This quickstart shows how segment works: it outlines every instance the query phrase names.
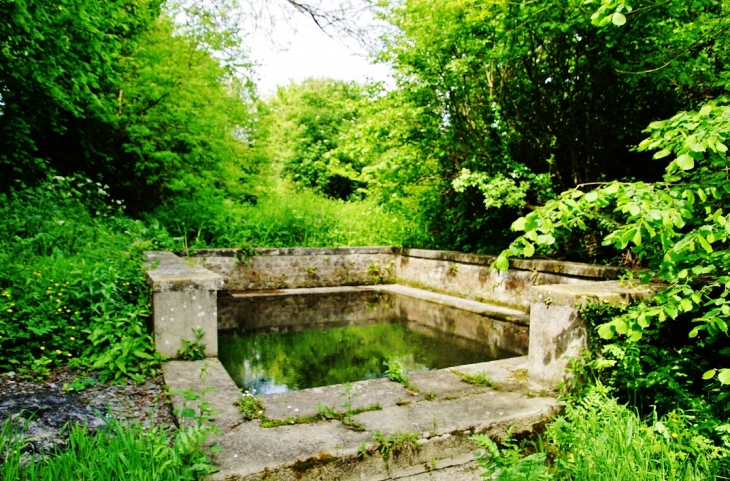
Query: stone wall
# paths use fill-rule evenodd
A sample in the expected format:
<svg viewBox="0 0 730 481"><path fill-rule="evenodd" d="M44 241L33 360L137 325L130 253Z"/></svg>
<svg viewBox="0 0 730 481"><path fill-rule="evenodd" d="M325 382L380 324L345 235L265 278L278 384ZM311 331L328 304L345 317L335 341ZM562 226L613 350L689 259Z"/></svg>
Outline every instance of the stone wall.
<svg viewBox="0 0 730 481"><path fill-rule="evenodd" d="M528 353L529 328L515 323L491 318L486 315L398 294L395 298L395 311L398 318L413 321L413 325L424 325L441 332L447 332L464 338L478 340L499 351L511 353L515 355L524 355Z"/></svg>
<svg viewBox="0 0 730 481"><path fill-rule="evenodd" d="M531 286L599 281L617 278L617 268L558 261L513 259L509 271L501 272L491 268L495 256L461 253L457 252L377 247L359 247L355 248L293 249L257 249L254 256L242 261L237 258L236 249L212 249L195 251L190 260L220 275L226 280L223 289L232 291L307 288L399 283L456 296L502 305L527 311L530 305L530 290Z"/></svg>
<svg viewBox="0 0 730 481"><path fill-rule="evenodd" d="M256 249L256 255L246 259L238 260L236 249L212 249L196 251L190 259L197 260L199 265L219 274L225 278L224 290L261 290L307 288L362 285L387 283L394 281L397 249L384 247L363 247L361 248L332 248L314 249L304 248L282 249Z"/></svg>
<svg viewBox="0 0 730 481"><path fill-rule="evenodd" d="M500 271L490 268L496 256L471 254L449 251L440 251L413 249L402 249L397 256L396 267L396 282L452 295L505 306L528 311L531 303L530 290L533 286L540 285L565 284L599 281L617 278L617 268L559 261L511 259L509 271Z"/></svg>
<svg viewBox="0 0 730 481"><path fill-rule="evenodd" d="M249 293L223 294L219 300L219 331L259 331L263 330L282 331L293 331L307 329L317 326L327 326L360 325L379 322L395 316L395 304L393 294L359 290L347 287L328 290L319 289L304 289Z"/></svg>

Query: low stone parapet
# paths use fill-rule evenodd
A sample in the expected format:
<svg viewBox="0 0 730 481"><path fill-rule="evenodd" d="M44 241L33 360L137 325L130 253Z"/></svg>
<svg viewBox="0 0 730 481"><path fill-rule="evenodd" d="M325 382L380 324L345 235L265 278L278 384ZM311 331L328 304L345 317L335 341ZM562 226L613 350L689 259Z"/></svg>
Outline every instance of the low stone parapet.
<svg viewBox="0 0 730 481"><path fill-rule="evenodd" d="M148 252L147 256L151 269L147 271L147 282L151 289L154 337L156 348L162 355L172 359L180 357L178 352L183 346L182 339L191 340L195 338L193 329L201 329L205 334L200 342L206 345L204 352L207 357L213 357L218 355L217 316L217 291L222 288L224 281L223 277L204 268L191 265L185 260L169 252Z"/></svg>
<svg viewBox="0 0 730 481"><path fill-rule="evenodd" d="M587 282L579 284L567 284L536 286L531 289L531 296L528 368L531 380L546 386L553 387L568 375L567 368L571 358L578 358L589 346L589 336L588 327L580 314L581 308L590 303L607 303L613 305L629 304L652 297L659 285L625 285L613 280L605 282Z"/></svg>

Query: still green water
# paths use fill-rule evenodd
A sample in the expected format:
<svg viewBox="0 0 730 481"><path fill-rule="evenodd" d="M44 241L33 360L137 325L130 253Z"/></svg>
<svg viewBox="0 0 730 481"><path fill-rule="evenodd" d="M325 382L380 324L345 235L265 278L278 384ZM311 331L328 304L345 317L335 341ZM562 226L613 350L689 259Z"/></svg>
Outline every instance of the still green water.
<svg viewBox="0 0 730 481"><path fill-rule="evenodd" d="M510 357L515 354L499 352L482 343L419 326L416 330L410 329L406 323L394 321L389 323L315 329L293 332L246 334L219 333L219 358L237 385L243 389L255 389L257 394L275 393L385 377L385 360L397 358L408 372L425 371Z"/></svg>

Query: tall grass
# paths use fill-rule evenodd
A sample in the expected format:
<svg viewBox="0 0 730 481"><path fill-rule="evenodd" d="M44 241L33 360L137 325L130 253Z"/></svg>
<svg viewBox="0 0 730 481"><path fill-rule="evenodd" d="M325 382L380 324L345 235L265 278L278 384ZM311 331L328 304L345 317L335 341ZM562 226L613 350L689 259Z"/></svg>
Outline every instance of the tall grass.
<svg viewBox="0 0 730 481"><path fill-rule="evenodd" d="M50 480L69 481L138 480L161 481L187 479L195 479L180 452L170 445L170 436L161 428L144 429L137 423L127 425L111 420L96 433L90 433L85 427L77 425L69 429L66 447L54 453L22 454L25 444L22 428L9 420L4 423L0 437L0 472L2 479L10 481Z"/></svg>
<svg viewBox="0 0 730 481"><path fill-rule="evenodd" d="M472 438L486 452L477 456L477 462L494 480L511 481L702 481L730 479L729 449L727 443L718 443L700 434L691 417L677 410L661 418L654 416L644 420L631 408L620 404L599 385L595 387L581 400L569 402L562 415L547 425L545 436L538 445L527 450L534 453L524 457L524 446L508 438L501 450L485 436L477 435Z"/></svg>
<svg viewBox="0 0 730 481"><path fill-rule="evenodd" d="M608 481L624 480L701 481L720 479L728 479L728 452L726 447L720 447L693 429L691 417L677 411L659 419L655 416L643 421L634 410L620 404L613 398L597 390L590 393L581 401L567 406L564 415L550 425L546 434L558 452L555 463L557 479Z"/></svg>
<svg viewBox="0 0 730 481"><path fill-rule="evenodd" d="M257 199L256 203L238 203L214 192L191 199L176 199L169 205L159 208L153 215L174 235L180 236L188 247L233 247L243 245L259 247L324 247L385 245L390 246L402 246L412 237L416 227L413 219L402 212L391 211L372 200L346 202L327 198L308 190L298 190L283 182Z"/></svg>

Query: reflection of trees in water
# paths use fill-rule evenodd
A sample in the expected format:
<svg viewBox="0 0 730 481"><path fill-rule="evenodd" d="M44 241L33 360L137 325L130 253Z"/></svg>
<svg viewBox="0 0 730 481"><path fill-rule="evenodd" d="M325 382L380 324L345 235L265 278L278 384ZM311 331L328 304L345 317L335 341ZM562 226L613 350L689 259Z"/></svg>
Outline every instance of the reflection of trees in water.
<svg viewBox="0 0 730 481"><path fill-rule="evenodd" d="M380 325L351 326L280 333L264 333L247 336L230 335L219 337L220 358L239 387L256 389L260 393L280 392L286 388L293 390L336 384L385 376L384 360L397 357L408 372L422 371L478 362L506 356L479 342L436 331L429 332L421 327L417 333L402 323L394 322Z"/></svg>

